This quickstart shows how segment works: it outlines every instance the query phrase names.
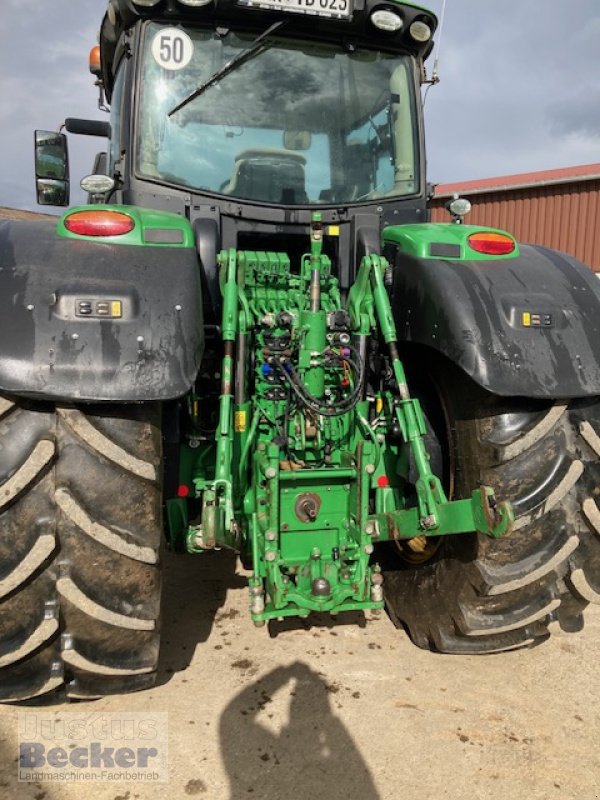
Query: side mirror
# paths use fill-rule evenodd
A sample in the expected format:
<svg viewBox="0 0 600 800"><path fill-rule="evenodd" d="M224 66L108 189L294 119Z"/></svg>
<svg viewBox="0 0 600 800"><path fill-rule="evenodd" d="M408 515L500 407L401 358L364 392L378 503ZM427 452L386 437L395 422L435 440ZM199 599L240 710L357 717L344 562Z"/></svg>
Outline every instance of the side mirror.
<svg viewBox="0 0 600 800"><path fill-rule="evenodd" d="M65 134L47 131L35 131L35 162L37 201L40 205L67 206L69 202L70 191L69 182L69 164L67 140Z"/></svg>

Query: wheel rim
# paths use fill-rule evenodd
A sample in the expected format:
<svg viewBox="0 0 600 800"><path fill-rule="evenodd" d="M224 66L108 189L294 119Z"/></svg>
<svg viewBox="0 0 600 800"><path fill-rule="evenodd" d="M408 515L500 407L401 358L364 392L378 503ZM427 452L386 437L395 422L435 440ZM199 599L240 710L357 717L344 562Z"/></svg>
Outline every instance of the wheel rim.
<svg viewBox="0 0 600 800"><path fill-rule="evenodd" d="M400 558L406 563L412 566L418 566L426 563L432 559L437 553L443 541L442 537L428 537L422 549L414 550L407 541L396 541L395 544ZM417 537L421 539L426 537Z"/></svg>

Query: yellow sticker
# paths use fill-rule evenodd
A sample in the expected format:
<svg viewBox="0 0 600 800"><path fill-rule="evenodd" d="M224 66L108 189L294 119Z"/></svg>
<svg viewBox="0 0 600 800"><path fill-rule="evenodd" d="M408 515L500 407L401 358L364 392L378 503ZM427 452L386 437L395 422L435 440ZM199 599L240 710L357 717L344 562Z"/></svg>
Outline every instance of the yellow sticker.
<svg viewBox="0 0 600 800"><path fill-rule="evenodd" d="M246 431L247 423L247 413L245 410L235 411L234 422L235 432L240 433Z"/></svg>
<svg viewBox="0 0 600 800"><path fill-rule="evenodd" d="M379 414L383 409L383 400L381 397L377 397L376 400L376 413Z"/></svg>
<svg viewBox="0 0 600 800"><path fill-rule="evenodd" d="M111 301L111 315L113 318L118 317L118 318L122 317L122 305L121 301Z"/></svg>
<svg viewBox="0 0 600 800"><path fill-rule="evenodd" d="M328 227L328 235L338 237L340 234L340 229L338 225L331 225L329 226Z"/></svg>
<svg viewBox="0 0 600 800"><path fill-rule="evenodd" d="M522 323L524 327L531 327L531 313L529 312L523 312L522 315Z"/></svg>

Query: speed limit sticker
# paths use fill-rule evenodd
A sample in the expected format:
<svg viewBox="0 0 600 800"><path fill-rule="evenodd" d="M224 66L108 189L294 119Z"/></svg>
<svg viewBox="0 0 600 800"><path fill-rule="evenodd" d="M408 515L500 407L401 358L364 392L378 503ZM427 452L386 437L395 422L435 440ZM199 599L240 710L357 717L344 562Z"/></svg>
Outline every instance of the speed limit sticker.
<svg viewBox="0 0 600 800"><path fill-rule="evenodd" d="M182 69L188 65L192 58L194 50L193 42L187 33L177 28L164 28L157 33L152 42L152 54L156 62L164 69L173 71Z"/></svg>

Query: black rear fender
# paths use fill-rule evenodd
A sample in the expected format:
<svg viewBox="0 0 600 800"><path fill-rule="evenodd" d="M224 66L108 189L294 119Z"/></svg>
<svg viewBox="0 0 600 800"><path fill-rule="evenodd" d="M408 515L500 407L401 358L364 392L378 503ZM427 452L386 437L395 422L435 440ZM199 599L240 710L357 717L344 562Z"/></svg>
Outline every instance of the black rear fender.
<svg viewBox="0 0 600 800"><path fill-rule="evenodd" d="M48 399L131 402L171 399L183 395L195 381L203 349L202 307L197 254L193 247L111 244L95 240L58 237L54 221L0 220L0 391Z"/></svg>
<svg viewBox="0 0 600 800"><path fill-rule="evenodd" d="M537 246L520 246L519 257L481 261L417 258L389 245L385 251L393 265L392 300L399 340L426 346L442 354L460 367L481 386L496 395L541 398L568 398L600 394L600 280L587 268L570 256Z"/></svg>

